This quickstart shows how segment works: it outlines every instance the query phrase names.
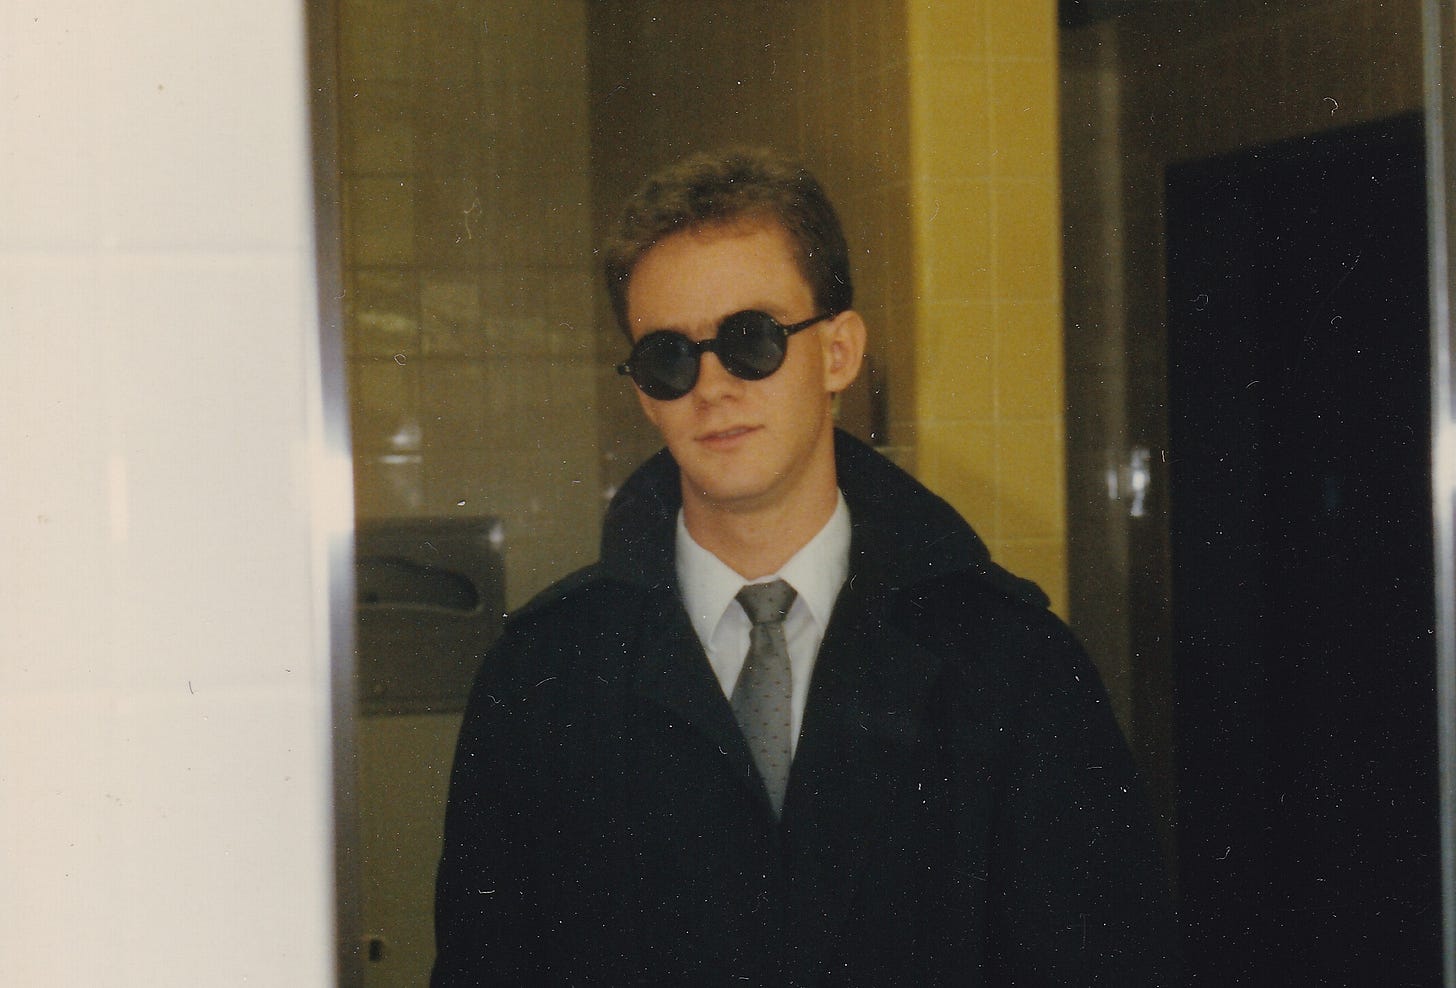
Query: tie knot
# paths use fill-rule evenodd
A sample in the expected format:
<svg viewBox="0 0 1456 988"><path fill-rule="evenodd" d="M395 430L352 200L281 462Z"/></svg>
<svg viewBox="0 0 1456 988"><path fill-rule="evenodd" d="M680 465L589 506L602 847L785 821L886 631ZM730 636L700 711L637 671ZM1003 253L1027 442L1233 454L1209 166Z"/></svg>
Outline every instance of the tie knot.
<svg viewBox="0 0 1456 988"><path fill-rule="evenodd" d="M754 625L759 625L783 621L796 596L796 590L784 580L777 580L770 583L744 585L736 597Z"/></svg>

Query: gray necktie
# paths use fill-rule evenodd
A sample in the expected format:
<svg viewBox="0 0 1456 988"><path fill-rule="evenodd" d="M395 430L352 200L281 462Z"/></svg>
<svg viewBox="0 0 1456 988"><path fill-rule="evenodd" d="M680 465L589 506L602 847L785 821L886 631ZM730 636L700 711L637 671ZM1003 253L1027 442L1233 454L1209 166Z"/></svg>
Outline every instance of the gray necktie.
<svg viewBox="0 0 1456 988"><path fill-rule="evenodd" d="M736 597L753 623L747 655L731 697L731 706L759 771L764 780L775 814L781 814L791 759L791 701L792 683L789 658L783 626L784 619L796 596L795 589L781 579L771 583L746 585Z"/></svg>

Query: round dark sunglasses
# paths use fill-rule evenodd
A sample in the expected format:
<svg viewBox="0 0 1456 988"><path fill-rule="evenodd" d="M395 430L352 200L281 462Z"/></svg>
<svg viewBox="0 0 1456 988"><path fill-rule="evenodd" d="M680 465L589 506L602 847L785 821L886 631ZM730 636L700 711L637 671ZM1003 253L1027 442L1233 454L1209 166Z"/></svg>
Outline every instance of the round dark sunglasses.
<svg viewBox="0 0 1456 988"><path fill-rule="evenodd" d="M655 331L640 338L632 348L628 360L617 367L618 374L629 376L646 395L657 400L676 400L692 391L698 379L701 355L705 351L713 352L725 369L738 378L753 381L767 378L779 369L785 358L789 336L835 316L828 312L785 327L763 311L747 310L728 315L720 320L715 337L696 342L680 332L668 330Z"/></svg>

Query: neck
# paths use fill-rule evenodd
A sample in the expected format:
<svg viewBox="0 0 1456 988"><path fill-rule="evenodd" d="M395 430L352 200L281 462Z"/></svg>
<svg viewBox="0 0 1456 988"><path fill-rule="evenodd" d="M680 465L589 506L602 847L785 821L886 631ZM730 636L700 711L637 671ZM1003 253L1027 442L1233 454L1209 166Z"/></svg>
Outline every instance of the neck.
<svg viewBox="0 0 1456 988"><path fill-rule="evenodd" d="M694 540L748 581L775 573L820 531L833 515L838 502L838 490L832 478L813 498L800 499L795 504L769 505L746 510L719 509L684 499L684 523Z"/></svg>

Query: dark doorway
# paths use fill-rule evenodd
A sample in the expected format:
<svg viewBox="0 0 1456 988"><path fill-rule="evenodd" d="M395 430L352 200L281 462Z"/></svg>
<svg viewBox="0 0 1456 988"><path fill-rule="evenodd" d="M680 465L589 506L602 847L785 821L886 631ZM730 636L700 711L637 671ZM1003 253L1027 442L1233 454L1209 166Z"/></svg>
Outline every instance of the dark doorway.
<svg viewBox="0 0 1456 988"><path fill-rule="evenodd" d="M1426 214L1421 120L1412 116L1170 168L1167 183L1172 585L1179 783L1179 888L1190 985L1440 985L1442 976L1431 519Z"/></svg>

